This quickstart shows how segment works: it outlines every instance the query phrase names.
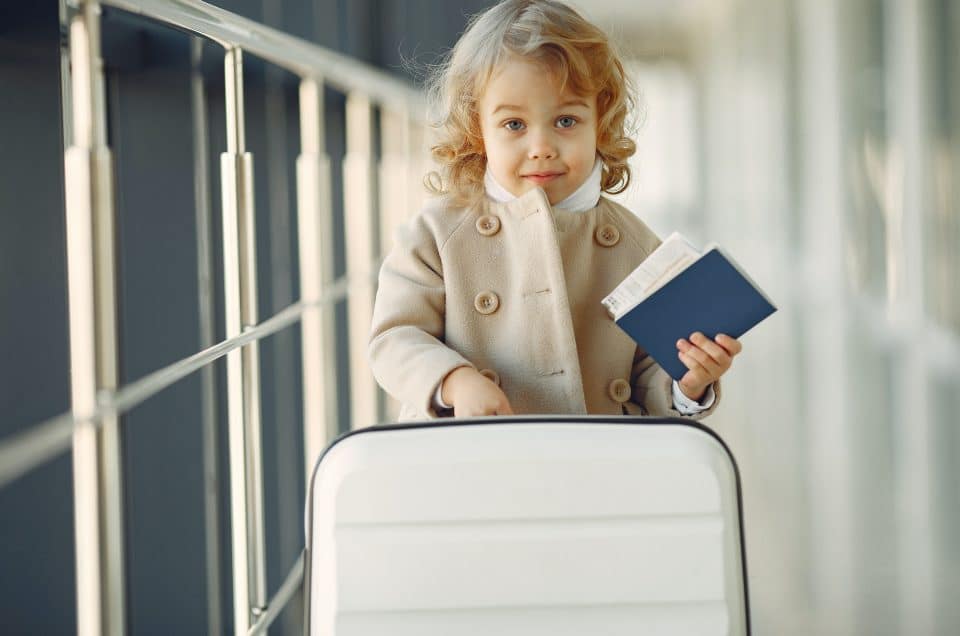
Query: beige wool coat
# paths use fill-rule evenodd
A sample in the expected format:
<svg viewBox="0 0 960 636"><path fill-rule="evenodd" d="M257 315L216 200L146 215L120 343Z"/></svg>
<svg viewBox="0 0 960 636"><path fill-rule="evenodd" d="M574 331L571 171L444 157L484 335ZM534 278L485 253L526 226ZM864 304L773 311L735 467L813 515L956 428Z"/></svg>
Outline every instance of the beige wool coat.
<svg viewBox="0 0 960 636"><path fill-rule="evenodd" d="M380 271L369 350L372 371L382 387L402 403L400 420L429 418L452 414L433 410L433 399L440 382L451 370L468 364L497 382L517 414L639 414L679 416L672 401L672 379L609 318L600 301L661 242L631 211L603 196L592 210L576 213L553 210L542 190L538 188L504 204L487 198L470 208L449 208L438 198L397 232L394 245ZM700 419L713 412L720 400L719 382L713 407L693 417Z"/></svg>

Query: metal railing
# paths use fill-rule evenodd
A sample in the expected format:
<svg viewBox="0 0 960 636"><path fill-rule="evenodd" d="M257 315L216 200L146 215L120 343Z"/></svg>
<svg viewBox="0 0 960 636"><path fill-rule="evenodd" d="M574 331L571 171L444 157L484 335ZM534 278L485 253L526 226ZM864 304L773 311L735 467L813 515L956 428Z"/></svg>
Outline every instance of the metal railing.
<svg viewBox="0 0 960 636"><path fill-rule="evenodd" d="M421 93L409 85L354 60L196 0L68 0L62 18L69 26L69 64L64 67L65 179L72 410L0 442L0 487L73 447L77 610L78 634L122 634L126 631L120 428L122 415L169 385L226 357L234 618L235 634L264 632L300 586L303 564L301 556L274 597L268 601L266 589L258 342L299 320L302 332L304 447L307 474L335 429L337 406L333 303L347 297L350 340L351 420L372 424L381 416L379 391L364 361L378 260L384 244L376 244L375 227L386 237L401 218L395 211L412 209L418 197L413 186L423 172L424 106ZM227 147L221 158L225 340L214 345L208 328L202 350L124 386L119 387L114 196L100 40L101 5L118 8L219 44L224 50ZM246 52L300 76L300 151L296 164L301 299L263 321L257 314L253 157L245 145L243 61ZM334 281L330 158L325 153L323 87L328 86L346 94L347 149L343 167L348 273ZM380 109L381 165L374 165L372 109ZM198 252L210 255L210 233L199 229ZM374 201L371 176L379 169L381 201ZM213 310L202 302L200 311L209 317ZM194 134L206 134L201 121Z"/></svg>

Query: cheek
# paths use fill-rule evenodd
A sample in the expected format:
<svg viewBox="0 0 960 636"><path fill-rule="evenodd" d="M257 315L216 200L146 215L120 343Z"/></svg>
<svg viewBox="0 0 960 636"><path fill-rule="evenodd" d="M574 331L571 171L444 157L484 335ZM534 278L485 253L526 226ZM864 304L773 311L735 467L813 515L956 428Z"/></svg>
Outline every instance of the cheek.
<svg viewBox="0 0 960 636"><path fill-rule="evenodd" d="M576 155L579 163L583 164L588 169L592 169L597 149L596 143L592 132L585 135L577 142Z"/></svg>
<svg viewBox="0 0 960 636"><path fill-rule="evenodd" d="M517 151L509 144L492 140L487 146L487 160L492 169L508 170L514 167L519 163Z"/></svg>

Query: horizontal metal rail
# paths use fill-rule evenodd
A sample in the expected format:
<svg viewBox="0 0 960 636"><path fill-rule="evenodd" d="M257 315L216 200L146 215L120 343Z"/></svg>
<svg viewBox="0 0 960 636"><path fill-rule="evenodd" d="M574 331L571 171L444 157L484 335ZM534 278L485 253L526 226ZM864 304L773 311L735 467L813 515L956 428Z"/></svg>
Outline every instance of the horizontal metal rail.
<svg viewBox="0 0 960 636"><path fill-rule="evenodd" d="M123 414L174 383L244 345L271 335L298 321L304 311L312 307L325 305L346 298L349 287L362 279L375 278L380 262L379 258L371 266L368 277L342 277L326 287L318 301L311 303L294 303L258 325L247 329L239 336L225 340L158 370L117 390L111 397L108 391L102 395L94 412L83 418L76 418L69 412L46 420L0 442L0 488L27 472L70 448L75 427L90 422L98 423L105 417Z"/></svg>
<svg viewBox="0 0 960 636"><path fill-rule="evenodd" d="M75 427L84 421L76 418L68 412L32 426L22 432L10 436L4 440L0 446L0 488L30 470L50 460L70 448Z"/></svg>
<svg viewBox="0 0 960 636"><path fill-rule="evenodd" d="M266 608L248 632L248 636L253 636L264 633L279 615L297 590L299 589L303 579L305 555L302 551L296 562L287 575L283 583L275 595L269 602Z"/></svg>
<svg viewBox="0 0 960 636"><path fill-rule="evenodd" d="M146 17L212 40L227 49L239 48L303 77L315 77L345 93L354 92L365 94L374 102L404 109L415 116L424 112L425 100L418 90L395 76L379 71L350 57L331 51L216 7L197 0L101 0L101 4L117 8Z"/></svg>

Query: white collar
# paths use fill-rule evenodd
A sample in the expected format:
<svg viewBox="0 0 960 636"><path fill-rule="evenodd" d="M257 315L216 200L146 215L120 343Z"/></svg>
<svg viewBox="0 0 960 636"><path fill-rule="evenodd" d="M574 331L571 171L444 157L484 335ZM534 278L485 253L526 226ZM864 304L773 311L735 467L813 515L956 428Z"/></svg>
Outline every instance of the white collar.
<svg viewBox="0 0 960 636"><path fill-rule="evenodd" d="M598 157L590 174L584 182L570 195L562 201L552 206L553 209L577 213L584 212L591 209L597 205L601 194L602 161ZM484 185L487 196L500 203L505 203L517 198L496 181L488 167L484 176Z"/></svg>

